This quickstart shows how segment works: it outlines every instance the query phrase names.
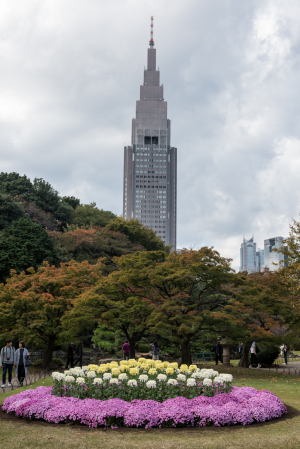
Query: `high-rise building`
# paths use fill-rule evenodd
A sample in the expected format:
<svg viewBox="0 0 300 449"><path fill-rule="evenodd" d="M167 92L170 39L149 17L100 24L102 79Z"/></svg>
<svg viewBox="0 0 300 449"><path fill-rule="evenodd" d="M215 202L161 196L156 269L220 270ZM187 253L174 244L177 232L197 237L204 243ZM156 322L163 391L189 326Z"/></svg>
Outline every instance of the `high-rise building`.
<svg viewBox="0 0 300 449"><path fill-rule="evenodd" d="M264 265L264 250L262 250L258 248L258 250L256 252L256 271L258 272L263 271Z"/></svg>
<svg viewBox="0 0 300 449"><path fill-rule="evenodd" d="M249 273L253 273L257 271L258 271L256 265L256 244L254 241L254 237L250 238L252 239L247 240L243 237L243 243L241 244L240 253L240 271L246 271Z"/></svg>
<svg viewBox="0 0 300 449"><path fill-rule="evenodd" d="M151 18L151 37L147 57L147 67L144 71L144 81L140 88L140 98L136 103L136 117L132 119L131 145L124 148L123 215L127 219L136 218L145 225L151 227L166 244L173 246L172 250L176 250L176 226L177 204L177 148L171 147L171 123L167 116L167 103L164 99L163 87L160 83L160 71L156 69L156 53L152 33L153 21Z"/></svg>
<svg viewBox="0 0 300 449"><path fill-rule="evenodd" d="M277 271L280 267L284 266L286 258L284 254L280 252L273 251L273 249L281 249L284 245L283 240L285 240L282 236L276 237L264 240L264 263L265 267L269 269L269 271Z"/></svg>

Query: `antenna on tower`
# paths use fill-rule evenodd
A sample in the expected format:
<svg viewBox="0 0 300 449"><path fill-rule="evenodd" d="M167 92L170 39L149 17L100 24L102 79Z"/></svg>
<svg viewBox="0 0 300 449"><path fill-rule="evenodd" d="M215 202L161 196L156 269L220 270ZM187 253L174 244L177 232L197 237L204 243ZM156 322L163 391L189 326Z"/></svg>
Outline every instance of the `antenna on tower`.
<svg viewBox="0 0 300 449"><path fill-rule="evenodd" d="M150 39L149 43L150 47L153 47L154 46L153 33L153 16L151 16L150 34Z"/></svg>

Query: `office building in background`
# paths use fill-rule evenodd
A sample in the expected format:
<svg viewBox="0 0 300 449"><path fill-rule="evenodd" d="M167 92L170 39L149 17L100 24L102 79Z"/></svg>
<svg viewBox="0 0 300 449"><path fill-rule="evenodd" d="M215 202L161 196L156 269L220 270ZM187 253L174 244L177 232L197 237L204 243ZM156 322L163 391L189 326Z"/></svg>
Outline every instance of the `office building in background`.
<svg viewBox="0 0 300 449"><path fill-rule="evenodd" d="M240 271L246 271L249 273L253 273L257 271L256 264L256 244L254 241L254 237L250 238L252 239L247 240L243 237L243 243L241 244L240 253Z"/></svg>
<svg viewBox="0 0 300 449"><path fill-rule="evenodd" d="M144 81L140 88L140 98L136 103L136 117L132 119L131 145L124 148L123 212L123 217L127 219L136 218L143 224L152 228L167 245L172 245L172 251L176 250L177 185L177 149L171 146L171 123L167 116L167 103L164 99L163 87L160 83L160 72L156 68L156 52L153 39L153 20L151 17L151 36L147 56L147 67L144 71Z"/></svg>
<svg viewBox="0 0 300 449"><path fill-rule="evenodd" d="M264 264L267 271L276 271L285 264L286 257L283 253L272 251L275 249L280 249L285 246L283 242L285 239L280 236L264 240Z"/></svg>

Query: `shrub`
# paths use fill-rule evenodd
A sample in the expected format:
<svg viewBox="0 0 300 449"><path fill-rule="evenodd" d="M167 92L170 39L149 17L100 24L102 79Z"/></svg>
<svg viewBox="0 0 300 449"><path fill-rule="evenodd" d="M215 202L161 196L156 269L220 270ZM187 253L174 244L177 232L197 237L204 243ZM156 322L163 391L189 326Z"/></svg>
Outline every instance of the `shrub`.
<svg viewBox="0 0 300 449"><path fill-rule="evenodd" d="M273 343L264 343L260 344L258 343L257 345L260 351L256 356L257 358L257 362L262 365L264 365L271 366L277 358L279 354L279 346Z"/></svg>
<svg viewBox="0 0 300 449"><path fill-rule="evenodd" d="M139 352L146 353L150 352L151 351L151 347L150 344L144 343L140 343L138 348Z"/></svg>

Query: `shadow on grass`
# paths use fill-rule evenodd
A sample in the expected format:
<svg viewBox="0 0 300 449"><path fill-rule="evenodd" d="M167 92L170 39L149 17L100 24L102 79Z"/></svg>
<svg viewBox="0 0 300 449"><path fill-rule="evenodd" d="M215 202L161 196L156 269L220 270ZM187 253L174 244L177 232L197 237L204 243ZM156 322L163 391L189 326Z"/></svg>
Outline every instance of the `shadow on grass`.
<svg viewBox="0 0 300 449"><path fill-rule="evenodd" d="M300 416L300 410L288 405L286 405L288 413L278 418L261 423L256 423L244 426L239 424L231 426L214 427L216 426L199 427L166 428L157 429L159 428L144 429L140 427L138 428L121 427L116 430L119 432L133 432L137 430L147 432L158 432L156 431L164 432L168 431L177 432L187 431L192 432L201 432L206 431L215 432L230 431L232 432L237 431L243 428L257 428L267 426L281 422L287 421L299 416ZM6 414L0 407L0 422L11 422L20 425L35 426L62 427L64 426L73 429L85 431L108 431L102 427L96 429L90 428L87 425L58 423L58 424L51 423L41 420L31 420L18 417L13 414Z"/></svg>

